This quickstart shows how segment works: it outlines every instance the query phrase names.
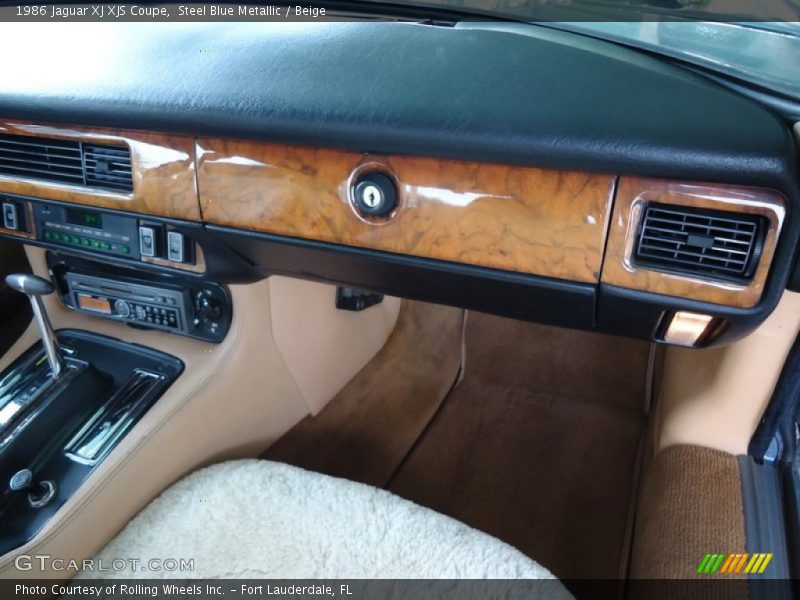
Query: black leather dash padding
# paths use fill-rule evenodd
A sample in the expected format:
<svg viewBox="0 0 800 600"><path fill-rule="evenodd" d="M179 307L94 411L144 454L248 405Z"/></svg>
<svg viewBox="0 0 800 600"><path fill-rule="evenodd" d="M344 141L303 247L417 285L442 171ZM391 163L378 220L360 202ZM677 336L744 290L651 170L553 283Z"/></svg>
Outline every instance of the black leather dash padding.
<svg viewBox="0 0 800 600"><path fill-rule="evenodd" d="M93 23L85 35L72 35L52 52L42 52L41 37L16 24L0 25L0 54L11 58L0 63L0 117L264 139L377 152L422 155L765 186L788 191L796 187L794 148L787 126L766 109L697 75L643 54L605 42L535 26L516 32L384 22L309 23Z"/></svg>

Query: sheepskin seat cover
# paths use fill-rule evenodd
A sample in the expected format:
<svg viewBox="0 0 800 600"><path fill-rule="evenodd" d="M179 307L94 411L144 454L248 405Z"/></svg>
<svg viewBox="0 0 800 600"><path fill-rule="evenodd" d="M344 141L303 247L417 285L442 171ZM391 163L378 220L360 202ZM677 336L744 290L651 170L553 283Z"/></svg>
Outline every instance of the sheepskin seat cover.
<svg viewBox="0 0 800 600"><path fill-rule="evenodd" d="M164 557L194 559L193 573L123 571L113 572L114 577L270 578L283 579L330 578L372 579L433 578L554 579L543 567L505 543L450 518L376 488L282 464L260 460L241 460L218 464L193 473L166 490L130 522L96 557L108 563L119 557L133 557L143 562ZM109 572L82 572L80 578L109 577ZM552 582L546 586L549 597L565 588Z"/></svg>

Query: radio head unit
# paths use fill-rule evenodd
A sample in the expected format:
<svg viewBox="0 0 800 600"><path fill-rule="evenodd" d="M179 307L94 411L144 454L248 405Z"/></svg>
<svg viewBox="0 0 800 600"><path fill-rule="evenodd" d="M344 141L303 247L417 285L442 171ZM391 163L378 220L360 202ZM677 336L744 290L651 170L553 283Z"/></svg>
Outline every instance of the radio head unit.
<svg viewBox="0 0 800 600"><path fill-rule="evenodd" d="M81 249L98 251L104 253L137 260L141 257L138 242L137 220L133 218L97 210L50 203L34 202L33 209L37 235L40 240L52 243L77 247Z"/></svg>
<svg viewBox="0 0 800 600"><path fill-rule="evenodd" d="M227 292L221 285L190 278L164 278L117 267L101 267L95 263L64 255L48 253L48 263L55 279L63 304L76 311L129 324L133 326L167 331L213 342L223 341L231 320L231 307Z"/></svg>
<svg viewBox="0 0 800 600"><path fill-rule="evenodd" d="M75 272L67 272L65 276L69 305L76 310L131 323L179 332L187 332L187 305L190 301L186 296L187 292L116 280Z"/></svg>

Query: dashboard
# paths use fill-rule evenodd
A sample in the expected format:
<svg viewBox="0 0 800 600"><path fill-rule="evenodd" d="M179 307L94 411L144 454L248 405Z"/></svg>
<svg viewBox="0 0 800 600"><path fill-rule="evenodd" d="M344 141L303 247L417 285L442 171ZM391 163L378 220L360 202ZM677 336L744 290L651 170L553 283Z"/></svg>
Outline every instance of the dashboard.
<svg viewBox="0 0 800 600"><path fill-rule="evenodd" d="M223 33L221 25L92 24L114 41L98 73L77 68L47 83L54 67L35 53L21 58L38 83L22 77L19 65L0 68L0 198L5 213L0 235L51 249L53 268L76 258L116 266L147 287L157 280L207 286L217 295L221 286L283 274L554 324L701 347L743 337L767 317L791 279L798 233L796 153L789 126L765 108L698 76L611 44L535 27L448 27L403 23L372 23L367 44L362 23L331 23L286 27L251 23ZM705 318L702 335L687 341L670 333L673 322ZM78 40L56 62L78 57L85 42ZM501 47L507 60L490 60ZM0 35L0 48L14 41Z"/></svg>

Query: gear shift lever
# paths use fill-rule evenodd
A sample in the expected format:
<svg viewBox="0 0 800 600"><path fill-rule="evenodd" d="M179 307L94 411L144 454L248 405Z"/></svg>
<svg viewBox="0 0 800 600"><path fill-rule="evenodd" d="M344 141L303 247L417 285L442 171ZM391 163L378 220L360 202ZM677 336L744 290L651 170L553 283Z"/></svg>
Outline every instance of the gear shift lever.
<svg viewBox="0 0 800 600"><path fill-rule="evenodd" d="M55 289L54 285L46 279L31 274L14 274L6 276L6 283L13 289L26 295L30 301L35 319L39 328L46 355L54 378L58 379L63 372L65 367L58 343L45 309L41 296L51 294Z"/></svg>

